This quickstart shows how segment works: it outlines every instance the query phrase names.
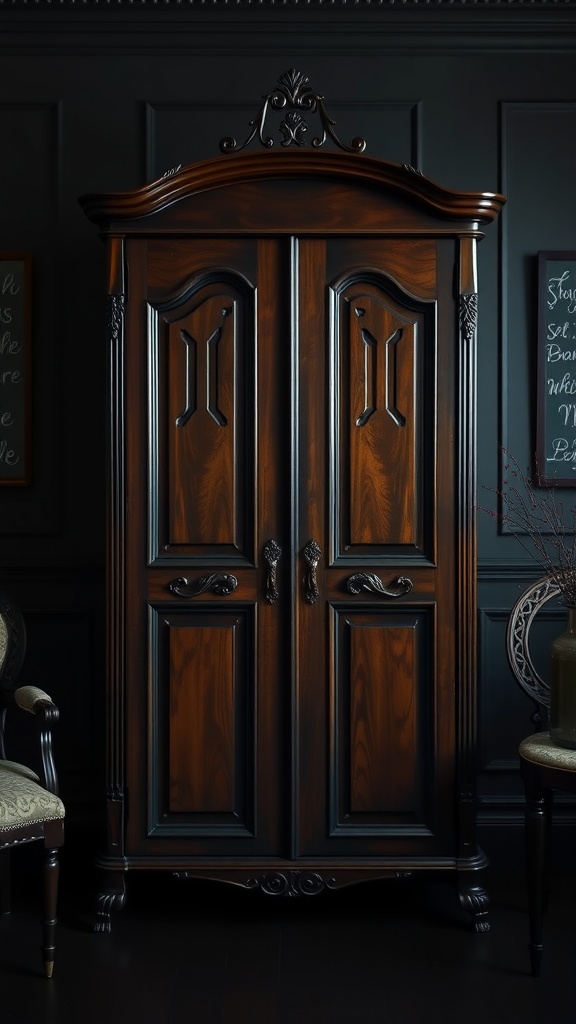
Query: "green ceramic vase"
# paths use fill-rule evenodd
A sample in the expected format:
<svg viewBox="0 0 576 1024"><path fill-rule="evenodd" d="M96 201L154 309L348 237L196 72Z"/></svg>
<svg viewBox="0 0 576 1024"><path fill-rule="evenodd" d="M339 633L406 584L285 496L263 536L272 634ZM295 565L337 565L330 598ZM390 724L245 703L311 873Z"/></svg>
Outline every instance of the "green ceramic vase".
<svg viewBox="0 0 576 1024"><path fill-rule="evenodd" d="M554 640L551 645L550 708L550 736L554 743L565 748L576 749L576 607L568 607L567 629Z"/></svg>

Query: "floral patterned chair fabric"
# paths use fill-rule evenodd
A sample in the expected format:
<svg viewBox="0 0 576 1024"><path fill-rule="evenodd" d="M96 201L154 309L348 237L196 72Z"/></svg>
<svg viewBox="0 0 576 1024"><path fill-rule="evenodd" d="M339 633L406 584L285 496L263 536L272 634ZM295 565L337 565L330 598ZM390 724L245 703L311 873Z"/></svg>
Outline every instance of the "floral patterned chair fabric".
<svg viewBox="0 0 576 1024"><path fill-rule="evenodd" d="M19 675L26 649L26 631L22 615L8 598L0 592L0 913L8 913L10 909L9 858L12 849L37 840L43 840L45 849L44 869L43 952L45 975L50 978L53 972L59 863L58 852L63 843L65 808L58 794L58 785L52 750L52 727L58 720L58 710L48 694L35 686L19 685ZM42 780L30 767L8 759L6 732L20 710L32 713L38 724L42 769Z"/></svg>
<svg viewBox="0 0 576 1024"><path fill-rule="evenodd" d="M560 589L548 575L534 583L520 596L510 614L507 636L507 653L509 663L516 680L535 706L532 720L537 730L524 738L519 745L520 767L526 795L525 816L527 885L528 889L531 970L533 977L540 974L543 945L543 919L546 885L545 871L548 861L547 852L554 790L576 793L576 751L554 744L549 732L550 692L548 683L539 676L531 659L529 647L529 635L534 619L547 601L560 596Z"/></svg>

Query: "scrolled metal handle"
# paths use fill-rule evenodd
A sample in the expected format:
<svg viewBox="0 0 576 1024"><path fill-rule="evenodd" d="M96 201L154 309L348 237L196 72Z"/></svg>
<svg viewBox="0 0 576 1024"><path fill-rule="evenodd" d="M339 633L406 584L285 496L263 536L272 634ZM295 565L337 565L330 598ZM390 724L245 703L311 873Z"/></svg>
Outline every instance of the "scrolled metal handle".
<svg viewBox="0 0 576 1024"><path fill-rule="evenodd" d="M413 586L412 581L406 577L398 577L393 582L391 586L386 587L380 578L375 573L361 573L352 574L347 580L346 584L348 591L353 594L359 594L361 590L392 598L403 596L411 591Z"/></svg>
<svg viewBox="0 0 576 1024"><path fill-rule="evenodd" d="M322 555L321 547L312 539L310 539L305 546L303 550L303 556L309 567L304 580L304 595L306 602L312 604L317 601L320 595L317 583L317 578L316 571L318 563Z"/></svg>
<svg viewBox="0 0 576 1024"><path fill-rule="evenodd" d="M211 591L220 596L226 596L233 592L238 586L238 581L236 577L230 574L219 573L215 573L208 576L201 577L194 582L190 583L184 576L173 580L168 584L170 591L177 596L186 597L192 597L207 591Z"/></svg>

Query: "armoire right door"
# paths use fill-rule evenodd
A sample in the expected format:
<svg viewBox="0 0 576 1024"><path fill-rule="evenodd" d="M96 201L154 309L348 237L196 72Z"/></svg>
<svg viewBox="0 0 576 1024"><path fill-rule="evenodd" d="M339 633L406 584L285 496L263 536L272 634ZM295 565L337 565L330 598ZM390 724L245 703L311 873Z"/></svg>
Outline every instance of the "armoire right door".
<svg viewBox="0 0 576 1024"><path fill-rule="evenodd" d="M453 240L330 237L321 240L302 238L293 242L296 304L292 337L292 430L291 475L294 482L293 669L290 681L294 711L293 761L295 769L293 832L295 854L302 857L436 857L454 850L454 807L456 727L455 676L456 623L454 386L456 373L454 336L455 306L452 289L455 249Z"/></svg>

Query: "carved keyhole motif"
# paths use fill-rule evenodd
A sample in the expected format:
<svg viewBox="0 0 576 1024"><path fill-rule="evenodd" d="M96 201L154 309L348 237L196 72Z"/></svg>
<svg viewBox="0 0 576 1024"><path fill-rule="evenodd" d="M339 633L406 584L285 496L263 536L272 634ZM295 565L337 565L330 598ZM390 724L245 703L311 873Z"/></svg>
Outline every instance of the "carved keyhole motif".
<svg viewBox="0 0 576 1024"><path fill-rule="evenodd" d="M363 427L377 410L378 349L379 341L371 331L364 325L365 309L357 306L354 311L360 322L360 329L361 339L364 345L364 409L356 421L356 426ZM399 327L384 341L385 364L386 412L400 428L406 424L406 418L397 407L398 378L397 357L397 347L403 336L403 328Z"/></svg>
<svg viewBox="0 0 576 1024"><path fill-rule="evenodd" d="M219 426L225 426L227 421L218 404L218 391L219 377L218 368L219 346L222 338L224 321L232 313L232 307L223 307L220 313L220 321L205 341L207 353L206 364L206 385L205 406L210 415ZM176 426L181 427L185 426L196 410L198 405L198 341L183 328L180 332L180 337L186 348L185 363L185 394L183 411L176 419Z"/></svg>

